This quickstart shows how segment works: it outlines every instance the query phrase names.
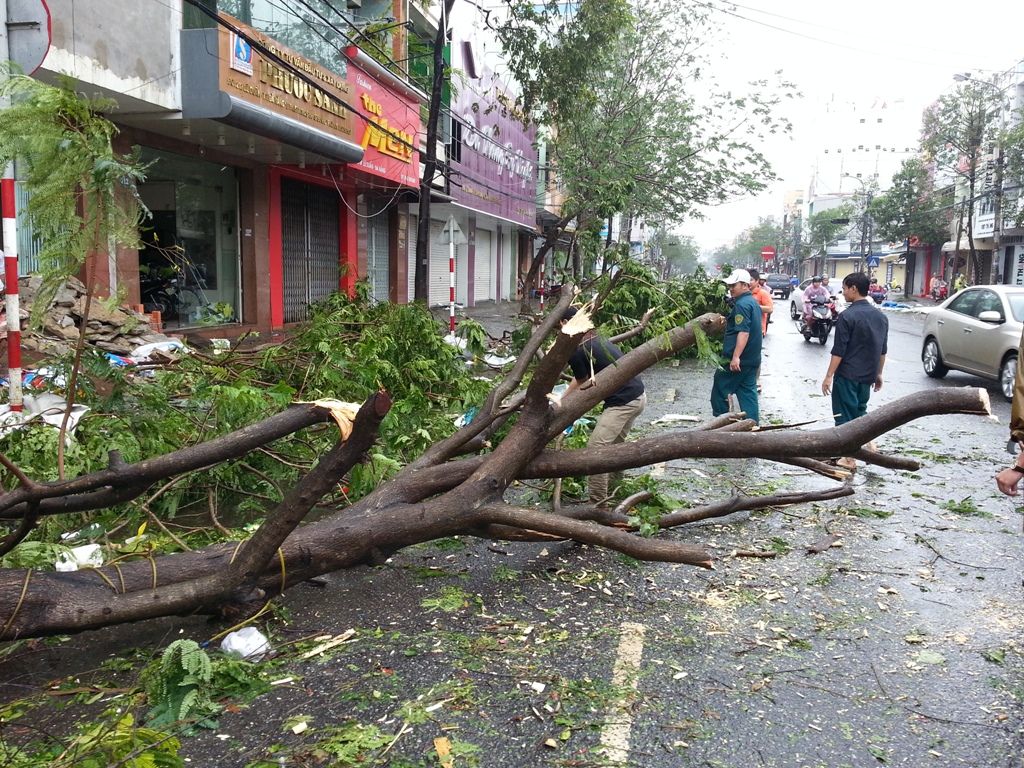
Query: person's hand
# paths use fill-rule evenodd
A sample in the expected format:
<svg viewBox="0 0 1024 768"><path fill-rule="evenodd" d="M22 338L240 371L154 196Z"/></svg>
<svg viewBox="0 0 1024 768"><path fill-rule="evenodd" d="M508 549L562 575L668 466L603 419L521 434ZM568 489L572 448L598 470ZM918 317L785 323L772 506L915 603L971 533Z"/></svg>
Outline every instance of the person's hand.
<svg viewBox="0 0 1024 768"><path fill-rule="evenodd" d="M730 370L736 372L740 372L741 370L740 360L739 357L733 357L730 363Z"/></svg>
<svg viewBox="0 0 1024 768"><path fill-rule="evenodd" d="M832 376L827 376L822 380L821 390L824 395L828 395L831 393L832 381Z"/></svg>
<svg viewBox="0 0 1024 768"><path fill-rule="evenodd" d="M1012 468L1008 468L998 473L995 477L999 491L1008 496L1014 496L1018 495L1018 486L1024 475Z"/></svg>
<svg viewBox="0 0 1024 768"><path fill-rule="evenodd" d="M882 388L883 382L881 373L879 373L874 384L873 389L876 393Z"/></svg>
<svg viewBox="0 0 1024 768"><path fill-rule="evenodd" d="M547 398L552 404L556 409L560 407L562 399L562 395L554 393L548 393Z"/></svg>

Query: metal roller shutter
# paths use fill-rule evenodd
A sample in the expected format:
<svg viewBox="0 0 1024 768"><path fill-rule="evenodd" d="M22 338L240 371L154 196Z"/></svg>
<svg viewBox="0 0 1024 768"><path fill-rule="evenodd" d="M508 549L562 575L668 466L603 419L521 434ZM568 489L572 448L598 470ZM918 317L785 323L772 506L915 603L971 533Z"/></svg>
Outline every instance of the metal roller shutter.
<svg viewBox="0 0 1024 768"><path fill-rule="evenodd" d="M429 306L448 305L450 301L449 252L449 246L438 242L444 228L444 221L431 221L429 280Z"/></svg>
<svg viewBox="0 0 1024 768"><path fill-rule="evenodd" d="M474 282L474 301L494 300L495 296L493 288L494 263L495 259L494 246L494 235L491 231L478 229L476 233L476 248Z"/></svg>
<svg viewBox="0 0 1024 768"><path fill-rule="evenodd" d="M340 219L337 191L284 178L281 182L282 242L284 322L298 322L308 318L308 306L339 290L340 286Z"/></svg>
<svg viewBox="0 0 1024 768"><path fill-rule="evenodd" d="M390 245L390 230L388 213L380 201L371 201L368 205L368 212L371 217L366 220L367 230L367 277L370 281L373 299L379 302L387 302L390 298L389 267Z"/></svg>
<svg viewBox="0 0 1024 768"><path fill-rule="evenodd" d="M408 219L408 234L409 241L407 294L409 303L413 302L415 295L415 277L416 255L416 242L418 230L418 217L414 215L410 215Z"/></svg>

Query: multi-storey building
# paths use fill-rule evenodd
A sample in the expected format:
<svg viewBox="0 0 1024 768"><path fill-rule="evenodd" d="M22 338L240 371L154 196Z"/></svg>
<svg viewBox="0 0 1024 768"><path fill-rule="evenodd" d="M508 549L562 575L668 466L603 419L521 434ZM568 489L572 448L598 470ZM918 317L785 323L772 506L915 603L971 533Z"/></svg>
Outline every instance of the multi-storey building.
<svg viewBox="0 0 1024 768"><path fill-rule="evenodd" d="M411 301L420 164L427 96L407 73L409 34L433 41L438 20L434 12L408 0L337 3L313 0L288 5L267 0L145 0L127 4L106 0L48 0L53 40L36 77L51 82L64 73L77 79L81 91L102 93L118 103L109 116L119 129L115 146L125 152L136 146L148 168L138 193L149 211L139 250L121 250L98 262L98 280L103 291L124 290L129 304L158 308L148 288L155 276L170 275L187 301L161 299L165 327L185 329L229 321L232 327L218 332L266 331L305 319L309 304L365 278L375 299L397 302ZM536 159L527 130L512 151L491 120L462 133L463 159L455 158L436 199L478 215L462 218L471 241L460 266L464 302L509 297L526 231L533 231ZM31 235L24 226L19 236L23 272L33 269ZM443 261L430 259L430 281L449 285L447 253ZM474 153L495 166L493 175L470 162ZM449 215L445 207L434 206L435 229ZM483 119L490 103L475 112Z"/></svg>

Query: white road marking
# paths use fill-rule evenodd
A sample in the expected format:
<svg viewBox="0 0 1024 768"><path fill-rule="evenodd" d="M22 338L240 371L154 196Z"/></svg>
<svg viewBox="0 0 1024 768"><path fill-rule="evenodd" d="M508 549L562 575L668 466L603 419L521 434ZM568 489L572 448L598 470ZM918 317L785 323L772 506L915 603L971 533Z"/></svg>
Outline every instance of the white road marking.
<svg viewBox="0 0 1024 768"><path fill-rule="evenodd" d="M639 673L643 650L644 625L625 621L620 627L621 636L612 675L612 684L618 686L629 686L636 690L639 683ZM627 763L629 754L629 741L632 722L632 717L628 712L621 709L627 702L619 701L615 708L607 713L601 735L600 742L607 758L614 762Z"/></svg>

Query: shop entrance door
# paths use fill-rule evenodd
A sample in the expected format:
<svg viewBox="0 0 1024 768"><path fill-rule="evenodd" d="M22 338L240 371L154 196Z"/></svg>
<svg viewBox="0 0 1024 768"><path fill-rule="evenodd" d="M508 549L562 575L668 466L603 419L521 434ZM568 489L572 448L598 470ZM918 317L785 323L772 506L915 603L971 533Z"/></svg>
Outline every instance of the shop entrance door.
<svg viewBox="0 0 1024 768"><path fill-rule="evenodd" d="M283 284L284 323L304 321L309 317L309 306L340 290L340 224L339 197L336 190L308 184L287 178L281 178L281 193Z"/></svg>

